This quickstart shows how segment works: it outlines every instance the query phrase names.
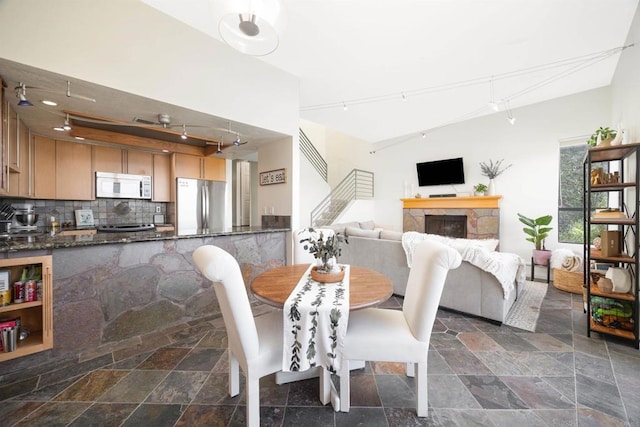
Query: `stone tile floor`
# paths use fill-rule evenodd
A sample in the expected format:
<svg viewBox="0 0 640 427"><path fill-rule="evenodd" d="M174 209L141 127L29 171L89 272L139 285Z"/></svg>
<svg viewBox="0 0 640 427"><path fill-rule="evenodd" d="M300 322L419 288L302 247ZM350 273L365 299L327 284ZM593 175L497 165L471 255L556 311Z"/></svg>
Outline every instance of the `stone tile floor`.
<svg viewBox="0 0 640 427"><path fill-rule="evenodd" d="M582 309L581 296L564 293L549 286L535 334L444 311L439 311L431 341L429 360L429 417L415 418L413 380L403 375L404 366L390 363L368 363L364 369L352 373L352 410L348 413L335 413L330 406L322 407L318 400L318 379L313 379L277 386L272 376L261 380L261 424L271 426L404 426L417 425L440 426L640 426L640 352L628 342L600 336L586 337L586 316ZM222 322L220 318L181 342L0 403L0 426L243 426L245 412L243 394L231 399L227 394L226 336ZM385 306L400 307L401 299L393 297ZM269 309L256 304L256 311Z"/></svg>

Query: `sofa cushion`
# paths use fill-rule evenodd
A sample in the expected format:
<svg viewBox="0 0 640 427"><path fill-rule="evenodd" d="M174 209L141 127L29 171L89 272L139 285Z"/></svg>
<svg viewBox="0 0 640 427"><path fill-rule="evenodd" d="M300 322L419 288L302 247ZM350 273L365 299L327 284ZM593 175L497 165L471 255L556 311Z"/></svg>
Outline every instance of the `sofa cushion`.
<svg viewBox="0 0 640 427"><path fill-rule="evenodd" d="M359 227L364 230L374 230L375 226L375 225L374 221L370 220L370 221L361 222L359 223Z"/></svg>
<svg viewBox="0 0 640 427"><path fill-rule="evenodd" d="M396 240L401 241L403 233L402 232L387 230L381 230L380 233L380 239L391 240Z"/></svg>
<svg viewBox="0 0 640 427"><path fill-rule="evenodd" d="M358 237L362 237L378 239L381 232L377 230L364 230L358 227L345 227L345 234L348 236Z"/></svg>
<svg viewBox="0 0 640 427"><path fill-rule="evenodd" d="M350 223L345 223L333 224L326 227L329 228L333 229L336 233L345 234L345 229L348 227L360 228L360 227L358 222L348 222Z"/></svg>

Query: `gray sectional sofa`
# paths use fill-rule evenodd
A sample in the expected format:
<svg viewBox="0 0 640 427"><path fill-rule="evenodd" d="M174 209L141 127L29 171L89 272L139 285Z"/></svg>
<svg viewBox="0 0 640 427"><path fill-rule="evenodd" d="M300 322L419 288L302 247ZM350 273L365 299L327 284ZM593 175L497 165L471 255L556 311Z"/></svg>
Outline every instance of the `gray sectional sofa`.
<svg viewBox="0 0 640 427"><path fill-rule="evenodd" d="M409 272L406 255L402 245L402 233L378 228L372 221L337 224L326 227L346 235L349 243L342 245L342 254L338 262L369 268L384 274L392 280L395 294L404 295ZM505 299L502 285L493 275L467 262L463 262L461 266L449 272L441 298L440 307L469 314L502 323L517 296L517 285L514 281L515 290Z"/></svg>

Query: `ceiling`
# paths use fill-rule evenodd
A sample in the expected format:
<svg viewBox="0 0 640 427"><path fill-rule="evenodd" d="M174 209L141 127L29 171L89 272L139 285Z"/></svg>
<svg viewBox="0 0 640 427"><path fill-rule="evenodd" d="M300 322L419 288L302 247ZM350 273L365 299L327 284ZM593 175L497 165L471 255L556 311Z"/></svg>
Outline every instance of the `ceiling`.
<svg viewBox="0 0 640 427"><path fill-rule="evenodd" d="M300 117L363 140L382 145L419 137L433 129L488 114L497 114L506 116L518 114L506 110L610 85L639 0L411 0L282 0L284 23L278 49L270 55L257 58L298 77L300 82ZM20 81L46 90L27 88L27 96L36 106L19 109L21 116L33 131L59 138L59 134L51 129L64 121L62 110L117 120L129 124L113 130L125 132L133 126L141 126L135 118L156 123L159 114L170 115L170 126L150 125L158 138L179 138L183 124L187 124L187 134L202 138L188 140L190 144L205 146L204 140L224 142L224 158L251 158L259 145L282 138L278 133L156 101L76 79L71 80L71 98L65 94L68 77L0 58L0 74L7 82L6 97L14 106L17 102L14 89ZM216 39L220 38L213 22L218 0L142 0L147 4ZM45 98L54 98L60 105L51 110L38 102ZM230 146L237 133L248 143L238 147ZM487 106L492 98L501 108L497 113ZM92 97L100 102L94 103L74 96Z"/></svg>
<svg viewBox="0 0 640 427"><path fill-rule="evenodd" d="M5 97L33 133L59 139L68 139L84 133L78 129L83 127L121 133L173 143L184 144L216 150L220 141L223 154L219 155L224 158L255 160L257 148L262 144L282 138L283 134L232 121L95 84L0 58L0 75L6 84ZM27 83L26 96L33 107L19 107L16 89L21 81ZM53 129L64 124L65 112L70 113L69 120L73 130L67 132L60 132ZM159 124L159 114L168 115L168 125ZM56 107L45 106L41 101L46 99L58 102ZM182 141L183 124L187 125L187 139ZM86 143L104 143L104 140L86 139ZM240 136L241 146L234 146L233 141ZM67 81L71 82L70 91L71 97L67 96ZM97 100L92 103L87 98Z"/></svg>
<svg viewBox="0 0 640 427"><path fill-rule="evenodd" d="M611 81L619 55L604 52L623 46L637 6L638 0L377 0L282 0L284 22L280 44L276 51L260 59L300 77L301 117L358 138L375 143L385 143L418 135L433 128L495 112L488 107L492 81L494 101L509 100L510 109L608 85ZM142 0L148 4L215 38L220 39L213 17L222 0L190 0L186 3L169 0Z"/></svg>

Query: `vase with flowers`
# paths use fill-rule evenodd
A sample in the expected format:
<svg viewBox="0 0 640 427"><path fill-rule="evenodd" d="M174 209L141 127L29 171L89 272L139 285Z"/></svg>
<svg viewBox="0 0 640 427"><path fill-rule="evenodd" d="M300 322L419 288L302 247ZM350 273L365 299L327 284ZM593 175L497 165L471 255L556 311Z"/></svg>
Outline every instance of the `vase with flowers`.
<svg viewBox="0 0 640 427"><path fill-rule="evenodd" d="M326 233L322 230L317 230L311 227L301 231L301 233L306 233L306 237L300 240L304 250L308 251L318 261L318 265L313 267L311 271L312 278L316 281L321 282L334 282L341 281L344 276L344 266L338 264L338 259L341 254L341 242L348 243L348 237L340 233Z"/></svg>
<svg viewBox="0 0 640 427"><path fill-rule="evenodd" d="M488 163L484 162L480 162L481 174L489 178L489 183L487 193L489 195L495 195L495 186L494 179L496 178L509 168L513 165L512 164L506 165L508 166L503 166L504 159L499 160L495 162L490 159Z"/></svg>

